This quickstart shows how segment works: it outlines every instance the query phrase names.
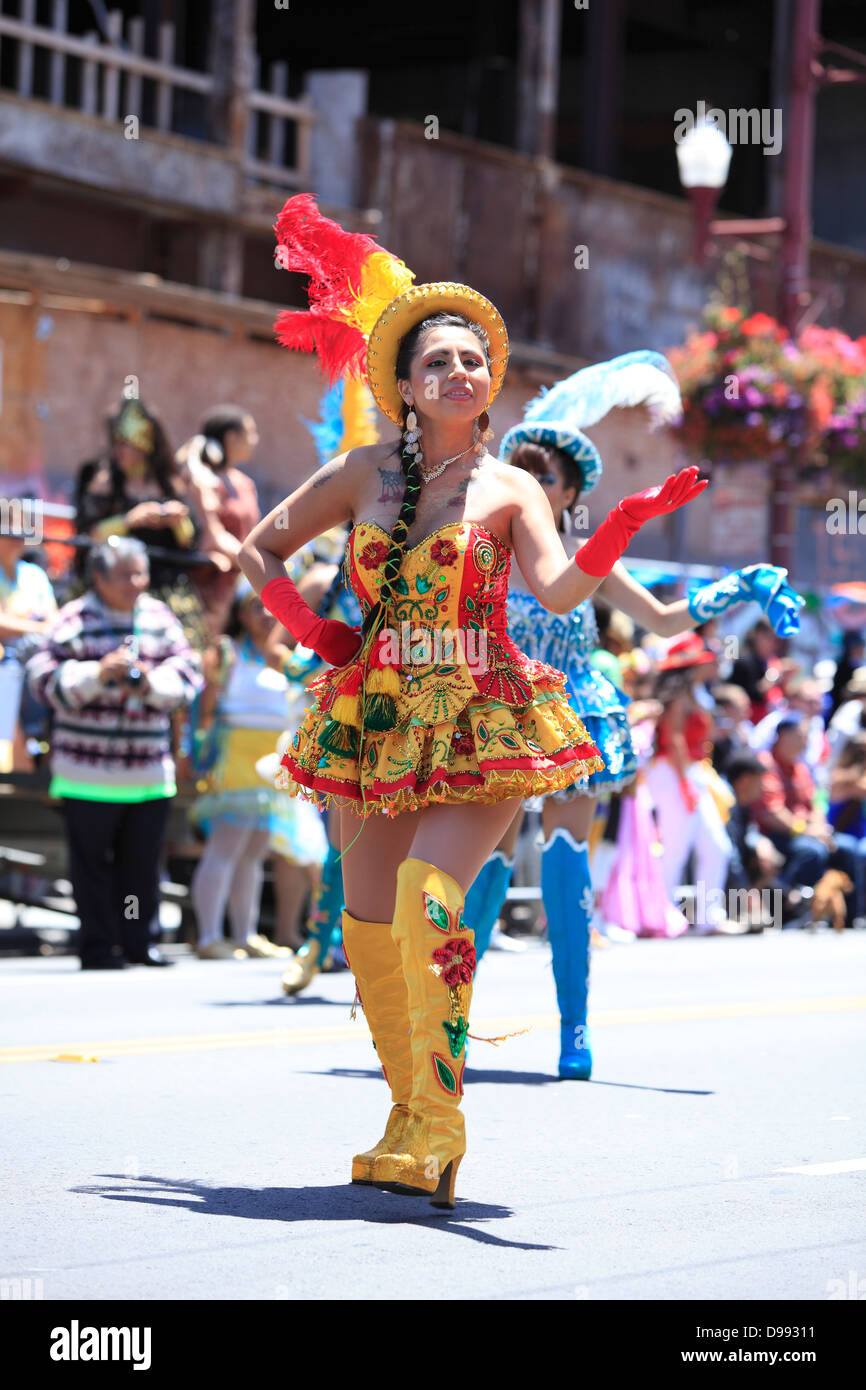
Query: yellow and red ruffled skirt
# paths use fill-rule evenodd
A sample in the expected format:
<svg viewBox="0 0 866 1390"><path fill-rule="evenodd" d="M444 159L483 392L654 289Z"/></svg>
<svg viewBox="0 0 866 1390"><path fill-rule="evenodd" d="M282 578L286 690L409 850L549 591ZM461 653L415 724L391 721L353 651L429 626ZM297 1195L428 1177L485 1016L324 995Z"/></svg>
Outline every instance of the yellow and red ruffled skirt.
<svg viewBox="0 0 866 1390"><path fill-rule="evenodd" d="M479 691L464 667L436 668L401 676L396 725L387 731L361 730L357 752L335 751L324 733L332 718L331 709L351 666L328 671L310 686L315 701L283 756L276 780L277 787L325 807L351 804L362 817L378 812L393 816L433 804L467 802L490 804L513 797L529 797L568 787L605 767L603 759L565 695L565 676L554 668L522 658L521 686L515 698L514 680L500 682L501 699Z"/></svg>

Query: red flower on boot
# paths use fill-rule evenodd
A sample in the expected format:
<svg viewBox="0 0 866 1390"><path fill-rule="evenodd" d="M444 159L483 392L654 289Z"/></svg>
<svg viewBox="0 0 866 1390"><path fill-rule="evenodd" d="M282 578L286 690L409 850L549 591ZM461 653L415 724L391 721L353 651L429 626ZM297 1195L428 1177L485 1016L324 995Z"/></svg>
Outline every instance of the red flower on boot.
<svg viewBox="0 0 866 1390"><path fill-rule="evenodd" d="M454 987L462 983L470 983L477 964L476 950L467 938L451 938L443 947L435 949L432 953L433 961L442 967L441 977L447 986Z"/></svg>

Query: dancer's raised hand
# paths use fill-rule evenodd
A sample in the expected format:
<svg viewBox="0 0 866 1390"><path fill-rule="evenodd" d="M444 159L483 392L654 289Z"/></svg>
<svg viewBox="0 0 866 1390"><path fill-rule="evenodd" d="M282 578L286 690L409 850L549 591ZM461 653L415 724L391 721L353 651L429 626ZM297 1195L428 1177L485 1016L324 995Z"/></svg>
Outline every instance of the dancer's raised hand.
<svg viewBox="0 0 866 1390"><path fill-rule="evenodd" d="M708 484L708 480L698 478L699 470L696 465L669 476L662 485L650 488L622 499L588 541L575 555L575 563L585 573L594 577L602 577L608 574L627 547L632 538L644 523L658 516L672 512L701 493Z"/></svg>

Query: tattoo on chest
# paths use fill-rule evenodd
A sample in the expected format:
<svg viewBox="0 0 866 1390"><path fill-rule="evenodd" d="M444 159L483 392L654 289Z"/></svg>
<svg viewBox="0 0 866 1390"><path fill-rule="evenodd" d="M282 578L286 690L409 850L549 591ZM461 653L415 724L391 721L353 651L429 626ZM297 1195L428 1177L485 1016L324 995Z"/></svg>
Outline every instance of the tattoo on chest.
<svg viewBox="0 0 866 1390"><path fill-rule="evenodd" d="M381 484L380 494L377 500L382 503L387 503L395 501L401 501L404 489L405 479L401 469L390 469L378 468Z"/></svg>
<svg viewBox="0 0 866 1390"><path fill-rule="evenodd" d="M471 478L467 475L458 485L448 500L447 505L454 508L463 506L465 502Z"/></svg>

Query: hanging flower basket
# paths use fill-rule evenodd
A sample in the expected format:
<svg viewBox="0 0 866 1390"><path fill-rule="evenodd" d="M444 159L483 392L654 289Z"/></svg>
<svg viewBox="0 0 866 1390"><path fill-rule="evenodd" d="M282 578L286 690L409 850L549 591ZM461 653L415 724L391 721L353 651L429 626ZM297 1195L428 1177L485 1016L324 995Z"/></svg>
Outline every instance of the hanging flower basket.
<svg viewBox="0 0 866 1390"><path fill-rule="evenodd" d="M792 341L785 328L769 315L758 313L746 316L736 306L714 305L707 310L705 331L692 333L683 346L668 352L679 379L685 408L679 436L700 455L715 462L767 459L782 450L798 456L808 470L835 468L857 480L866 481L866 338L853 340L839 330L809 326Z"/></svg>

